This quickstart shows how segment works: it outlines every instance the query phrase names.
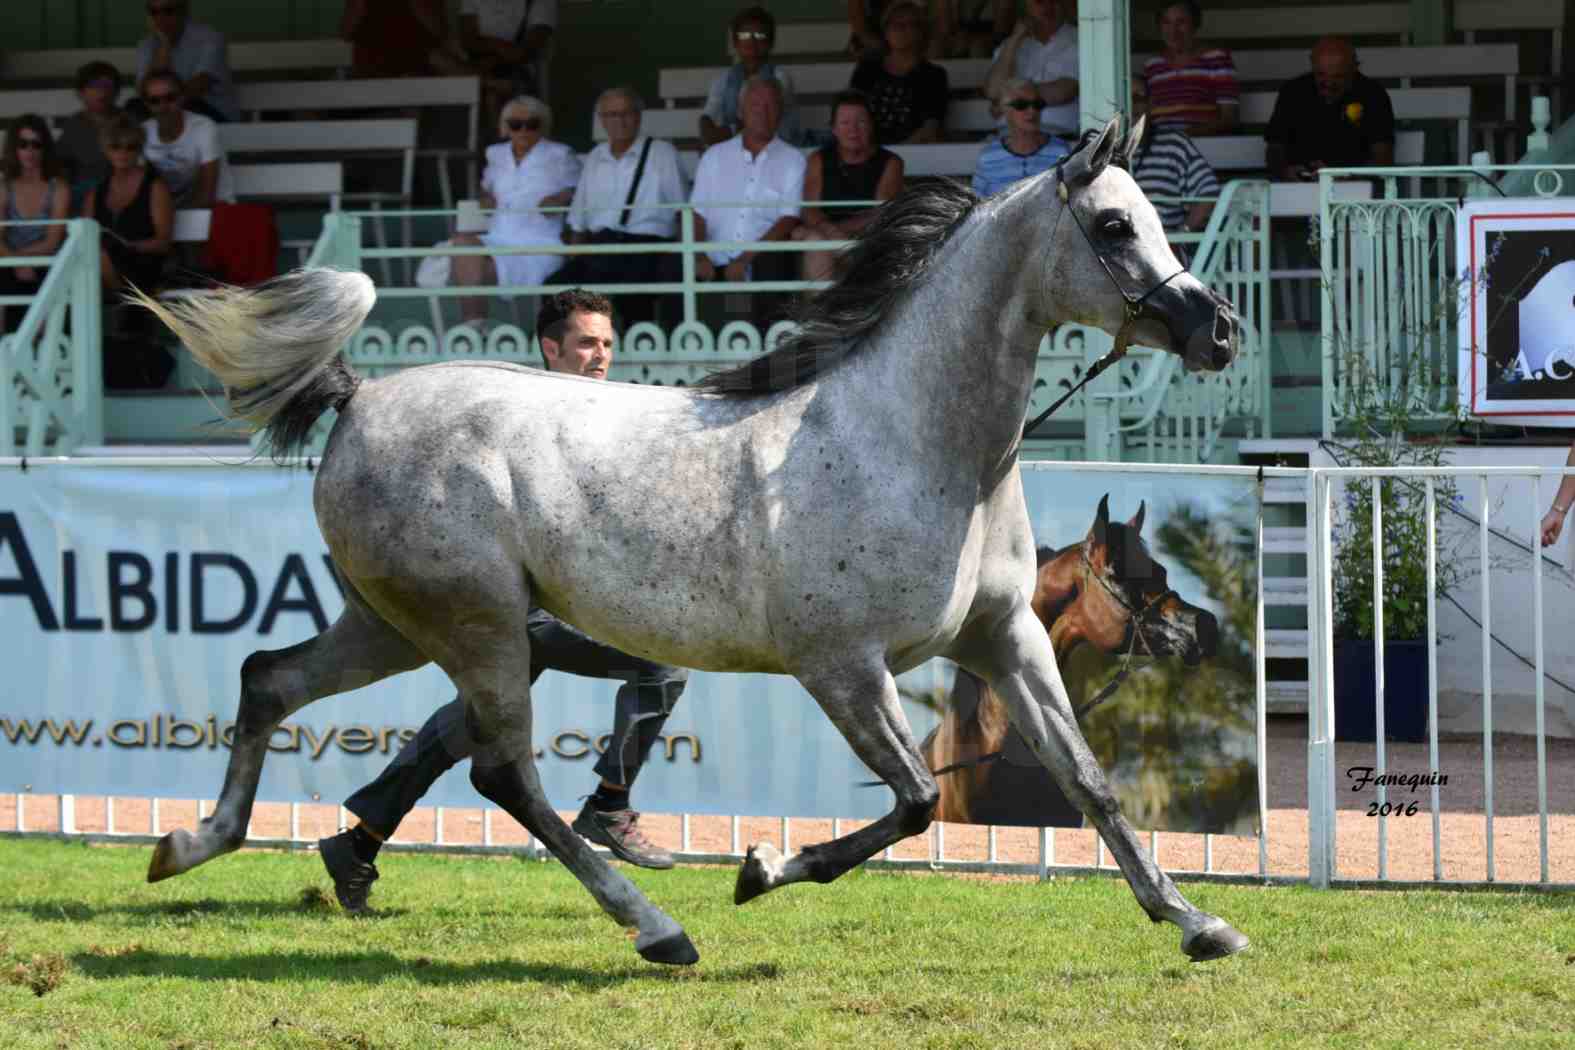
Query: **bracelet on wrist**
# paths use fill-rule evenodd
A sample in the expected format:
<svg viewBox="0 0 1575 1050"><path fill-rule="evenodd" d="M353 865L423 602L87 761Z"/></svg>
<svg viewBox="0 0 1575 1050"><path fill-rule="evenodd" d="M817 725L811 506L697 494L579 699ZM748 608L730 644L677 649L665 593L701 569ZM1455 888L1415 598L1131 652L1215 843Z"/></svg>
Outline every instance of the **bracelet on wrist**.
<svg viewBox="0 0 1575 1050"><path fill-rule="evenodd" d="M1569 504L1561 505L1555 502L1553 505L1553 509L1558 511L1561 516L1567 514L1569 510Z"/></svg>

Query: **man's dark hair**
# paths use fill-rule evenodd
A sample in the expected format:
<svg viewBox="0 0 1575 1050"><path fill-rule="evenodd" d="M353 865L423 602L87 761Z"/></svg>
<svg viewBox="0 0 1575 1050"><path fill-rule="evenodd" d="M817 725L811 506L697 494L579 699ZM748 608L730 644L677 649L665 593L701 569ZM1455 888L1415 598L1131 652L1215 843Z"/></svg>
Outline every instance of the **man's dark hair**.
<svg viewBox="0 0 1575 1050"><path fill-rule="evenodd" d="M549 339L560 342L570 317L576 311L601 314L611 319L613 315L613 307L609 297L580 288L573 288L548 297L540 304L536 320L536 333L538 340Z"/></svg>
<svg viewBox="0 0 1575 1050"><path fill-rule="evenodd" d="M1201 28L1203 23L1203 10L1197 0L1168 0L1156 11L1156 20L1161 17L1166 10L1179 6L1186 10L1192 22L1195 29Z"/></svg>
<svg viewBox="0 0 1575 1050"><path fill-rule="evenodd" d="M114 65L102 60L96 60L87 63L78 68L75 77L75 88L79 91L95 81L103 79L108 79L114 82L116 93L120 90L122 79L120 72Z"/></svg>
<svg viewBox="0 0 1575 1050"><path fill-rule="evenodd" d="M774 17L765 7L756 5L742 9L734 16L731 23L731 32L736 35L744 25L751 23L759 24L767 35L768 43L774 44L775 38L776 22Z"/></svg>

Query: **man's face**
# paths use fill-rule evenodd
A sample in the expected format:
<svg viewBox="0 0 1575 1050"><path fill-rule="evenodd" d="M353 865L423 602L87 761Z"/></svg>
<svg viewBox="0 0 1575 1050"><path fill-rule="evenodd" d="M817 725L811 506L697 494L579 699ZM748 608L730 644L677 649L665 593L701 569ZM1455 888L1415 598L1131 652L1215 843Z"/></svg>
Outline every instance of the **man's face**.
<svg viewBox="0 0 1575 1050"><path fill-rule="evenodd" d="M1355 70L1354 57L1346 51L1315 51L1312 56L1312 66L1317 92L1325 102L1333 103L1343 98L1351 83Z"/></svg>
<svg viewBox="0 0 1575 1050"><path fill-rule="evenodd" d="M182 111L182 100L180 92L173 81L163 78L147 80L143 87L143 101L163 129L179 124Z"/></svg>
<svg viewBox="0 0 1575 1050"><path fill-rule="evenodd" d="M605 97L598 108L598 116L610 142L621 146L633 142L638 136L641 123L641 115L631 100L621 94L611 94Z"/></svg>
<svg viewBox="0 0 1575 1050"><path fill-rule="evenodd" d="M1060 9L1057 0L1027 0L1026 13L1030 19L1043 25L1050 25L1060 22Z"/></svg>
<svg viewBox="0 0 1575 1050"><path fill-rule="evenodd" d="M567 317L560 341L544 337L540 342L549 371L585 376L594 379L605 379L613 354L614 334L611 318L601 313L576 310Z"/></svg>
<svg viewBox="0 0 1575 1050"><path fill-rule="evenodd" d="M117 92L117 86L114 78L104 77L88 82L77 90L85 111L95 114L103 114L111 111Z"/></svg>
<svg viewBox="0 0 1575 1050"><path fill-rule="evenodd" d="M171 39L179 37L187 19L187 9L185 0L148 0L146 9L151 23L155 31Z"/></svg>
<svg viewBox="0 0 1575 1050"><path fill-rule="evenodd" d="M775 92L765 87L757 86L750 89L742 100L741 117L745 131L763 138L769 138L775 134L781 119L781 105Z"/></svg>

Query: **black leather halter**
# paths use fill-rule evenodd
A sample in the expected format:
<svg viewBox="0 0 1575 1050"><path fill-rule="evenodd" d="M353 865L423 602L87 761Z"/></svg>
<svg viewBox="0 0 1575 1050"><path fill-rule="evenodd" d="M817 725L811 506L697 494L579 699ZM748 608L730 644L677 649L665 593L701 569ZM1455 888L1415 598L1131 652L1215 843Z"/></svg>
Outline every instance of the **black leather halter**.
<svg viewBox="0 0 1575 1050"><path fill-rule="evenodd" d="M1072 206L1064 166L1074 153L1056 163L1057 193L1062 205L1052 235L1052 241L1063 217L1069 213L1093 255L1125 303L1125 318L1112 349L1095 361L1075 384L1046 409L1024 426L1020 439L1025 439L1080 389L1125 355L1135 326L1140 317L1144 303L1153 295L1188 270L1183 266L1139 296L1134 296L1126 290L1102 253L1094 243Z"/></svg>

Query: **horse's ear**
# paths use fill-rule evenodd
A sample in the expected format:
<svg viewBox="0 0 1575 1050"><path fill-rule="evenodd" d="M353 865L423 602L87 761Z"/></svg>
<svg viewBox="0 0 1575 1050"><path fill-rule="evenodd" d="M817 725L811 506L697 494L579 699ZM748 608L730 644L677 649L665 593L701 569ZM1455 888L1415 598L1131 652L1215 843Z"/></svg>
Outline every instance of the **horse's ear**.
<svg viewBox="0 0 1575 1050"><path fill-rule="evenodd" d="M1101 498L1098 506L1095 520L1091 529L1091 535L1102 538L1108 529L1109 522L1108 493Z"/></svg>
<svg viewBox="0 0 1575 1050"><path fill-rule="evenodd" d="M1105 125L1094 144L1089 161L1089 180L1097 178L1111 162L1122 145L1121 126L1121 116L1117 112Z"/></svg>
<svg viewBox="0 0 1575 1050"><path fill-rule="evenodd" d="M1121 154L1120 165L1130 172L1134 171L1135 160L1146 129L1147 114L1144 114L1135 122L1127 138Z"/></svg>
<svg viewBox="0 0 1575 1050"><path fill-rule="evenodd" d="M1140 532L1144 521L1146 509L1146 501L1140 501L1139 507L1136 513L1127 523L1134 533Z"/></svg>

